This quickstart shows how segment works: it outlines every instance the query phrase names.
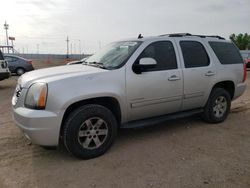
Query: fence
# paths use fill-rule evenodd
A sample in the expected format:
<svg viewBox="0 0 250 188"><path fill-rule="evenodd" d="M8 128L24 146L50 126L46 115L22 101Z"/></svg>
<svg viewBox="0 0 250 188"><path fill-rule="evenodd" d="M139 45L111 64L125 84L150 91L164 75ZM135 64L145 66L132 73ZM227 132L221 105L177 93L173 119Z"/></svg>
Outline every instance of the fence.
<svg viewBox="0 0 250 188"><path fill-rule="evenodd" d="M27 59L66 59L67 57L67 55L61 54L24 54L21 53L17 54L17 55ZM89 54L83 54L85 55L79 54L72 54L68 55L68 58L71 59L80 59L90 56Z"/></svg>

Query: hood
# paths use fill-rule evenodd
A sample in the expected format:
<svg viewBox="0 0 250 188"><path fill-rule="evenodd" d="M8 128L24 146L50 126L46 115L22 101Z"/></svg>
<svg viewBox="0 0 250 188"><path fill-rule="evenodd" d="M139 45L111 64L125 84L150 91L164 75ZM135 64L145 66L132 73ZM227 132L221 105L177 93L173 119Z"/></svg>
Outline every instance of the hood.
<svg viewBox="0 0 250 188"><path fill-rule="evenodd" d="M107 71L107 70L91 66L88 66L80 64L81 65L67 66L67 65L41 69L28 72L24 74L19 78L18 82L21 86L22 87L27 88L34 82L44 82L48 83L48 82L69 77L79 76L84 75L89 75L94 73L103 72Z"/></svg>

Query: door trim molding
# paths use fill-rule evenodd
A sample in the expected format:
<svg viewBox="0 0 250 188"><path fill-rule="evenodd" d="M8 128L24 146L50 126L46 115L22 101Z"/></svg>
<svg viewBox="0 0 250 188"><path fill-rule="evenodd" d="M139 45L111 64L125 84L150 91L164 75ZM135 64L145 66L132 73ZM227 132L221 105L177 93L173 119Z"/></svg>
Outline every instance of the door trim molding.
<svg viewBox="0 0 250 188"><path fill-rule="evenodd" d="M162 103L166 103L175 101L182 100L182 95L178 95L180 96L176 96L164 98L160 98L148 100L141 100L137 102L131 102L130 104L131 108L138 108L147 106L152 105L154 105Z"/></svg>

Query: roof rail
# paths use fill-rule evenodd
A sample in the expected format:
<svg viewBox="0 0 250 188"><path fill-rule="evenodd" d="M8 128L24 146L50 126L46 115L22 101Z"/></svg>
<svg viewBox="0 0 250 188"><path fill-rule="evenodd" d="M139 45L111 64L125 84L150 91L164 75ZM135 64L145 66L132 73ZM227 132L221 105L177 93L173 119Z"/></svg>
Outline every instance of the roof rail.
<svg viewBox="0 0 250 188"><path fill-rule="evenodd" d="M193 35L189 33L174 33L170 34L164 34L159 36L163 36L176 37L189 36Z"/></svg>
<svg viewBox="0 0 250 188"><path fill-rule="evenodd" d="M226 39L220 36L214 35L195 35L188 33L172 33L174 34L169 34L159 35L162 36L177 37L178 37L193 36L203 38L209 37L216 38L223 40L224 40Z"/></svg>

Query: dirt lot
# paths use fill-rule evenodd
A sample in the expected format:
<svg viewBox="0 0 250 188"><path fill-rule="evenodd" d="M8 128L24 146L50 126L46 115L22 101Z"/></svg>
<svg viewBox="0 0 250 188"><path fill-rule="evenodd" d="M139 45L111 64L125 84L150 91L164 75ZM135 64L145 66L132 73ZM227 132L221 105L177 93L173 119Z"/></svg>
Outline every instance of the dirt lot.
<svg viewBox="0 0 250 188"><path fill-rule="evenodd" d="M241 188L250 187L250 89L239 99L233 103L231 114L224 123L213 125L202 122L198 117L193 117L167 122L166 125L161 125L140 129L123 130L119 132L118 138L112 148L104 155L98 158L90 160L78 160L68 154L62 145L56 151L48 151L35 145L30 144L24 137L21 132L14 124L11 117L11 99L17 78L18 77L14 76L10 79L0 82L0 188L5 187L100 187L115 188L124 187L128 188L155 187L183 187L187 188L196 187L218 187L233 188L237 187ZM34 63L37 68L61 64L46 61L42 65L40 61ZM250 82L250 76L248 76L248 85Z"/></svg>

